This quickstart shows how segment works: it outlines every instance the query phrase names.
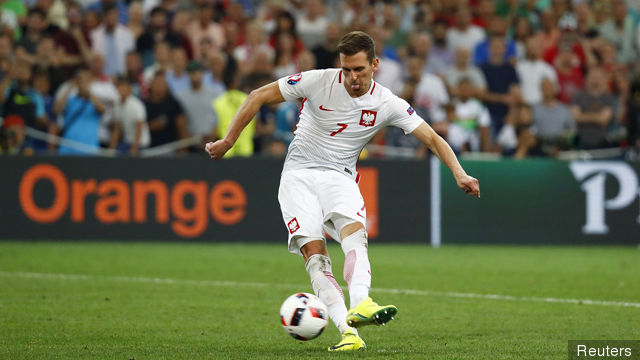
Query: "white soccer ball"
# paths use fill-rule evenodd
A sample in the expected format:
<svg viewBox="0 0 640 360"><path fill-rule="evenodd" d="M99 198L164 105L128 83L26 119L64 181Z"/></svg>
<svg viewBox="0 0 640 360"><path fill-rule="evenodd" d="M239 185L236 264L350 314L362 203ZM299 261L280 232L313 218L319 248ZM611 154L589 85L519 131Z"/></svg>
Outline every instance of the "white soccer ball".
<svg viewBox="0 0 640 360"><path fill-rule="evenodd" d="M290 296L285 300L280 309L280 314L281 322L284 328L290 335L296 339L304 341L313 339L319 336L325 328L328 322L328 312L326 306L317 296L307 293L298 293Z"/></svg>

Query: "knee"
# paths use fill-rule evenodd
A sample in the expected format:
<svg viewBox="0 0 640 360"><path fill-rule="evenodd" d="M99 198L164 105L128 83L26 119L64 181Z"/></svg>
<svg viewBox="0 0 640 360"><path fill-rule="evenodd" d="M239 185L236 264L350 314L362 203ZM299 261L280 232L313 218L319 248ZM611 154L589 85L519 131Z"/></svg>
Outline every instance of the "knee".
<svg viewBox="0 0 640 360"><path fill-rule="evenodd" d="M363 231L366 237L366 232L365 228L363 224L359 222L354 222L343 227L340 231L340 235L341 239L344 239L350 236L359 231Z"/></svg>
<svg viewBox="0 0 640 360"><path fill-rule="evenodd" d="M356 230L347 236L343 237L341 242L341 246L345 254L354 249L359 248L368 248L368 239L366 231L363 226Z"/></svg>
<svg viewBox="0 0 640 360"><path fill-rule="evenodd" d="M301 252L306 262L311 256L318 254L327 256L328 255L324 241L324 240L320 239L307 241L311 239L305 238L299 238L295 240L298 241L298 244L304 244L300 248L300 252Z"/></svg>

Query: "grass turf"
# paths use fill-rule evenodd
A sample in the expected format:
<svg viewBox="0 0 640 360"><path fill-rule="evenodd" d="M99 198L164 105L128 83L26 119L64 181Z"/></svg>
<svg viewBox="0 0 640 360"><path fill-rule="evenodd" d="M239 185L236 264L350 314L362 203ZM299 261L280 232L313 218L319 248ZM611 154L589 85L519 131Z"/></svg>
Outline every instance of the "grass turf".
<svg viewBox="0 0 640 360"><path fill-rule="evenodd" d="M640 251L634 248L592 247L503 247L485 246L445 247L436 250L422 245L372 245L369 250L374 274L372 296L379 302L396 304L400 311L396 319L384 327L363 328L360 333L369 346L366 352L330 355L325 349L339 340L339 333L332 325L316 340L298 343L281 329L278 316L279 305L291 293L311 290L301 259L288 253L282 245L139 243L25 243L1 242L0 247L0 359L303 359L314 358L485 359L567 359L567 339L640 339L640 308L455 297L450 292L513 295L519 297L545 297L640 302ZM338 246L330 246L336 278L340 280L343 256ZM437 293L413 294L376 291L375 288L429 290ZM80 274L86 277L45 276L41 274Z"/></svg>

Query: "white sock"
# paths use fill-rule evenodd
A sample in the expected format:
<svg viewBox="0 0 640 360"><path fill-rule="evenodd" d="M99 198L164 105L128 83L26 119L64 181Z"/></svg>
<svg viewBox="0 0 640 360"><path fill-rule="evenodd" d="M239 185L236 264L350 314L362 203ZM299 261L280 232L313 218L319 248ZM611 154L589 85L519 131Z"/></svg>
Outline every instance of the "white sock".
<svg viewBox="0 0 640 360"><path fill-rule="evenodd" d="M331 261L329 257L321 254L315 254L308 258L305 267L310 276L312 286L316 295L324 302L328 309L329 315L332 320L341 333L351 328L346 324L346 317L348 312L344 300L344 295L340 287L335 279L331 269ZM356 333L355 329L351 329Z"/></svg>
<svg viewBox="0 0 640 360"><path fill-rule="evenodd" d="M369 291L371 284L371 269L367 249L367 235L365 229L361 229L342 239L341 246L345 254L344 273L344 280L347 282L350 296L350 308L354 308L369 296Z"/></svg>

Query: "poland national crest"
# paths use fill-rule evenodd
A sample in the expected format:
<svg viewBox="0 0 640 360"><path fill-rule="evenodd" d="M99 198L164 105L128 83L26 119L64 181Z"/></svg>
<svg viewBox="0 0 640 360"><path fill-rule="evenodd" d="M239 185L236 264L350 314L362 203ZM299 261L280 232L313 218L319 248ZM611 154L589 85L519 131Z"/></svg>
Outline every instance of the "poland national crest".
<svg viewBox="0 0 640 360"><path fill-rule="evenodd" d="M367 127L374 126L377 114L377 112L376 111L366 110L362 110L360 122L360 125Z"/></svg>
<svg viewBox="0 0 640 360"><path fill-rule="evenodd" d="M289 232L292 234L296 232L300 227L299 225L296 217L295 217L290 221L288 223Z"/></svg>

